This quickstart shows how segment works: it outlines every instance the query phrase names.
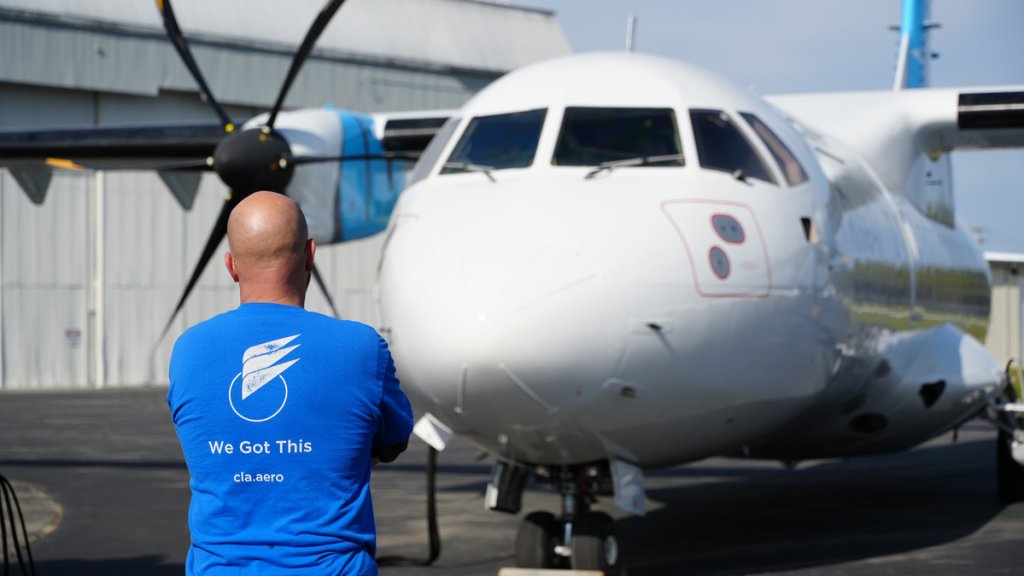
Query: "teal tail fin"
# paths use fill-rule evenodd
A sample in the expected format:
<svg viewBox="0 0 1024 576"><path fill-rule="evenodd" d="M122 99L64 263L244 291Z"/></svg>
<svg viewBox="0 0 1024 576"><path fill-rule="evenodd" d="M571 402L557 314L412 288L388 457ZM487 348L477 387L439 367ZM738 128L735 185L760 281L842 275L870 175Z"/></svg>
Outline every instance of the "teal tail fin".
<svg viewBox="0 0 1024 576"><path fill-rule="evenodd" d="M940 25L929 20L930 0L903 0L901 24L899 28L900 38L899 51L893 89L918 88L928 86L928 62L933 56L929 49L928 31Z"/></svg>

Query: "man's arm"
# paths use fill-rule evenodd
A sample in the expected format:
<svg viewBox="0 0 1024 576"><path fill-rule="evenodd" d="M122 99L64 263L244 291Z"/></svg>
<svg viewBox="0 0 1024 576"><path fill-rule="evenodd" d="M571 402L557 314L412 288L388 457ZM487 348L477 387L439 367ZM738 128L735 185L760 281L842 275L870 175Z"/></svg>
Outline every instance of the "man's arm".
<svg viewBox="0 0 1024 576"><path fill-rule="evenodd" d="M375 446L373 450L373 458L374 464L382 462L387 463L394 461L401 453L405 451L408 445L407 441L400 444L396 444L384 446Z"/></svg>
<svg viewBox="0 0 1024 576"><path fill-rule="evenodd" d="M409 437L412 431L413 423L411 404L400 387L394 363L386 343L381 338L381 361L384 367L382 378L382 396L380 405L381 421L372 451L372 456L381 462L392 462L407 449Z"/></svg>

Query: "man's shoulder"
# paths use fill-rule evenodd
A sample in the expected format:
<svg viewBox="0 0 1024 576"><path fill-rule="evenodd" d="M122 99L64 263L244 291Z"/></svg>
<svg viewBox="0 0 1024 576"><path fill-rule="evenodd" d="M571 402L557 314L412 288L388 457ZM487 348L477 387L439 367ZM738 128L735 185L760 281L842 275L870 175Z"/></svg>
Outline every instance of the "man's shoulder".
<svg viewBox="0 0 1024 576"><path fill-rule="evenodd" d="M307 322L314 324L316 328L353 338L361 338L370 339L376 341L380 336L376 329L369 325L358 321L341 319L336 318L315 312L306 311Z"/></svg>
<svg viewBox="0 0 1024 576"><path fill-rule="evenodd" d="M197 323L187 328L177 339L178 344L187 341L208 336L213 333L224 329L226 323L230 322L230 315L232 311L227 311Z"/></svg>

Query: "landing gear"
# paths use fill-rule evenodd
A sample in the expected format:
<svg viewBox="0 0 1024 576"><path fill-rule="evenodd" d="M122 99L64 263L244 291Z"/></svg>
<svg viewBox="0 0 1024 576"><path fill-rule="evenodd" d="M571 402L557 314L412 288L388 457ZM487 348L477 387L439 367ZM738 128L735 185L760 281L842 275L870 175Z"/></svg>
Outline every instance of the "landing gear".
<svg viewBox="0 0 1024 576"><path fill-rule="evenodd" d="M516 563L518 567L547 569L568 568L583 570L601 570L607 576L617 576L623 573L619 543L616 533L614 520L607 514L590 510L590 505L596 501L595 494L599 491L601 470L593 467L560 470L547 478L562 492L562 515L557 518L549 512L533 512L525 517L519 527L516 542Z"/></svg>

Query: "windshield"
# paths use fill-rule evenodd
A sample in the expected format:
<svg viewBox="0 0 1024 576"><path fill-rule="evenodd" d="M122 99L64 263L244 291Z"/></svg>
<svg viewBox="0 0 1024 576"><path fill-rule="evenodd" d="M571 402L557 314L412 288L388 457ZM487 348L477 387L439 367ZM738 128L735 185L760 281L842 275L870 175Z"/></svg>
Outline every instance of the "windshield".
<svg viewBox="0 0 1024 576"><path fill-rule="evenodd" d="M639 159L660 158L659 162L644 161L629 162L623 165L635 166L670 165L684 165L674 111L669 108L618 108L568 107L565 111L560 132L552 160L552 165L569 166L600 166L620 161Z"/></svg>
<svg viewBox="0 0 1024 576"><path fill-rule="evenodd" d="M808 180L807 174L793 153L775 133L754 114L740 112L741 116L747 121L764 143L774 158L787 182L791 186L798 185Z"/></svg>
<svg viewBox="0 0 1024 576"><path fill-rule="evenodd" d="M521 112L487 116L479 116L472 119L442 170L440 174L446 174L485 169L490 170L527 167L532 165L546 113L546 108Z"/></svg>
<svg viewBox="0 0 1024 576"><path fill-rule="evenodd" d="M766 165L751 144L727 114L718 110L697 110L690 111L700 164L703 168L731 173L740 178L752 178L775 184L776 182Z"/></svg>

